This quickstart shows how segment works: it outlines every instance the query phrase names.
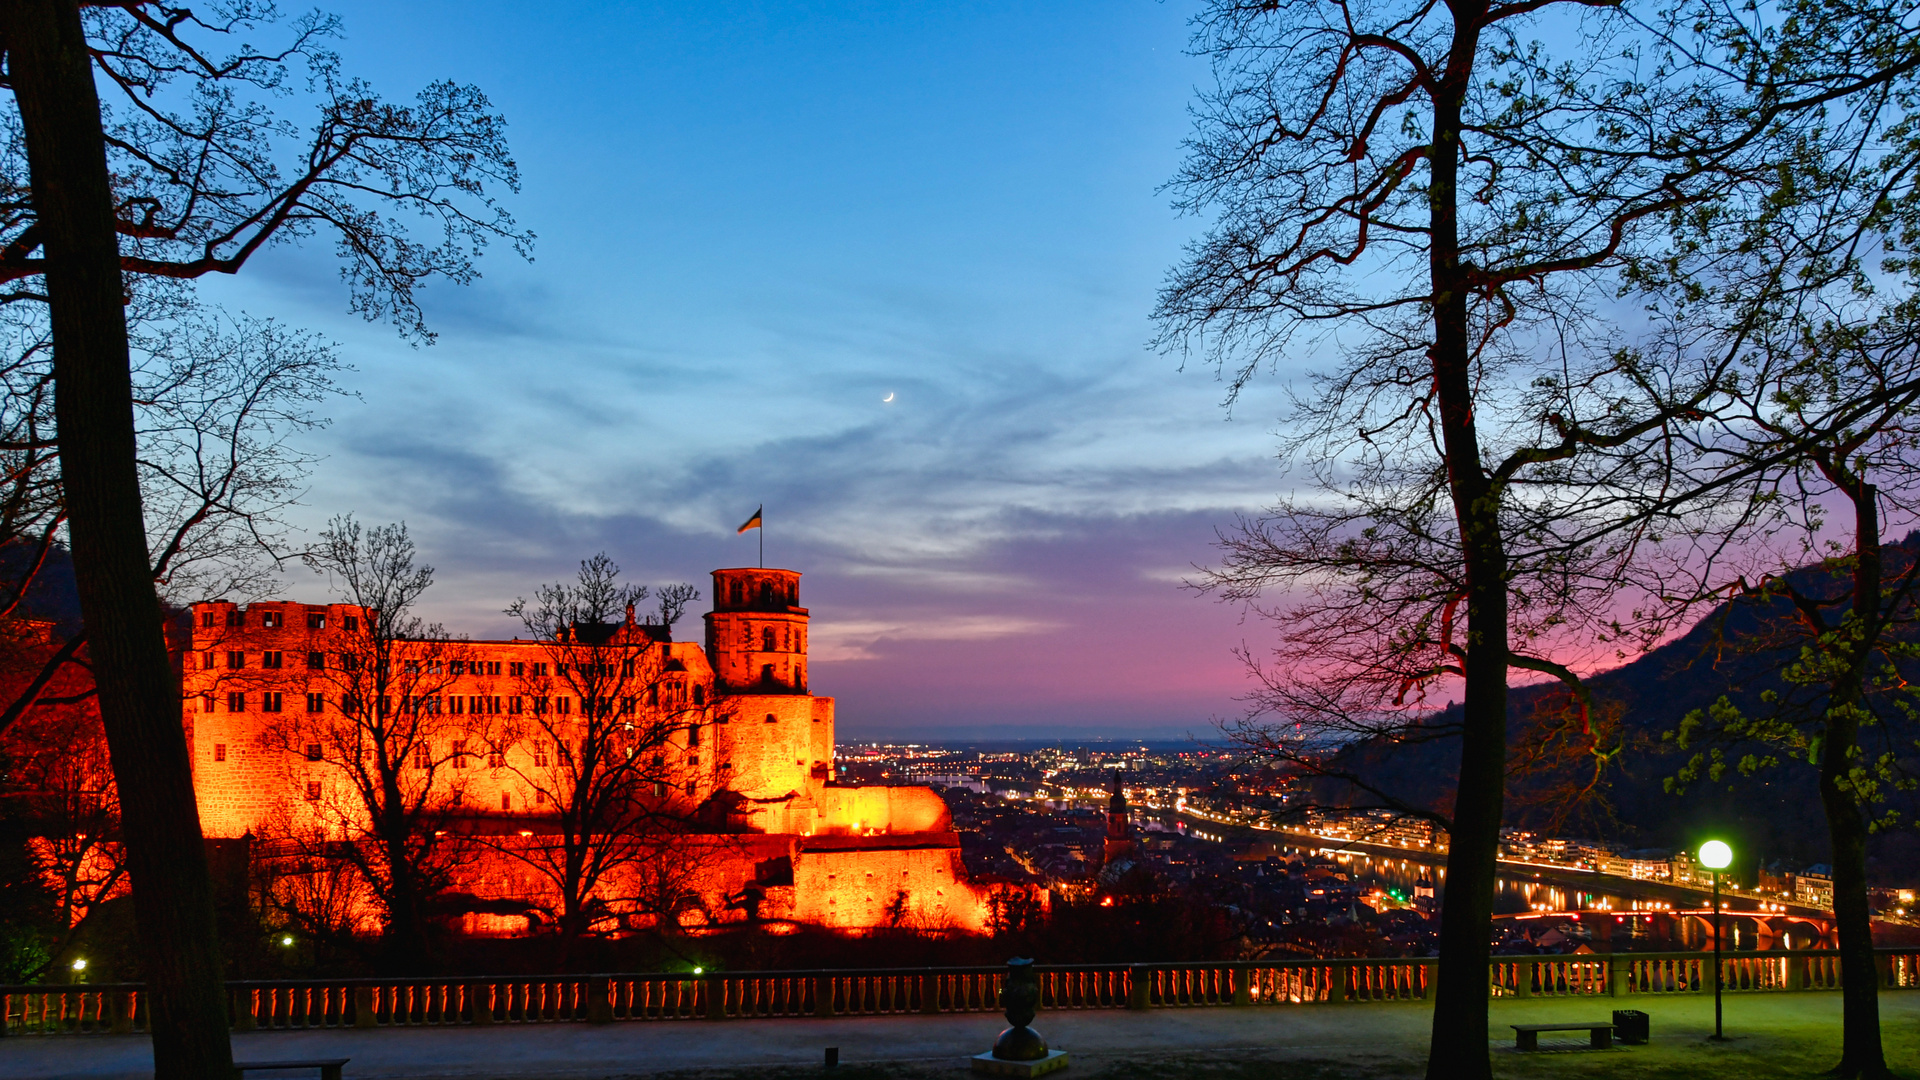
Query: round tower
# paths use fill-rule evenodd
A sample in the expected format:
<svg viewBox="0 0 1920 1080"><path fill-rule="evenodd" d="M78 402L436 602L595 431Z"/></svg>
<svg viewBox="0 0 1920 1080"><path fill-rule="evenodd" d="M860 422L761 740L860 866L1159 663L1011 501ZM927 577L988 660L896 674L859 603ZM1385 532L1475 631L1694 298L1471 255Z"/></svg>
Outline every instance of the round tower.
<svg viewBox="0 0 1920 1080"><path fill-rule="evenodd" d="M737 568L713 570L713 610L706 615L706 647L719 687L733 694L807 694L807 609L798 605L799 572L781 569Z"/></svg>

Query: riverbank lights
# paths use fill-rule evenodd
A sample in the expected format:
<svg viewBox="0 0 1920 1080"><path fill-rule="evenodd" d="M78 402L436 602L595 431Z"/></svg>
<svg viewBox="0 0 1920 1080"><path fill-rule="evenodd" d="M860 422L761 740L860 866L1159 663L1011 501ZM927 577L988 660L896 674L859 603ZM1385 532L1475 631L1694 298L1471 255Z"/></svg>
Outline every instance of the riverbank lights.
<svg viewBox="0 0 1920 1080"><path fill-rule="evenodd" d="M1732 860L1732 849L1724 841L1710 840L1699 846L1698 857L1701 865L1711 870L1720 871L1730 867Z"/></svg>

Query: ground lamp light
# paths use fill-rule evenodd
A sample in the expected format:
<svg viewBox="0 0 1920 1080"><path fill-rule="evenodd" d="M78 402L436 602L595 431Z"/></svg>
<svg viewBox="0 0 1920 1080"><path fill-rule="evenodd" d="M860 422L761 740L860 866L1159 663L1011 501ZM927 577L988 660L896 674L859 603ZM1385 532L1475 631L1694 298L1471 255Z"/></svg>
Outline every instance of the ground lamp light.
<svg viewBox="0 0 1920 1080"><path fill-rule="evenodd" d="M1701 865L1712 871L1712 891L1714 948L1715 1033L1712 1038L1716 1041L1725 1041L1722 1026L1722 944L1720 888L1720 874L1732 863L1732 849L1720 840L1710 840L1700 846L1697 856Z"/></svg>

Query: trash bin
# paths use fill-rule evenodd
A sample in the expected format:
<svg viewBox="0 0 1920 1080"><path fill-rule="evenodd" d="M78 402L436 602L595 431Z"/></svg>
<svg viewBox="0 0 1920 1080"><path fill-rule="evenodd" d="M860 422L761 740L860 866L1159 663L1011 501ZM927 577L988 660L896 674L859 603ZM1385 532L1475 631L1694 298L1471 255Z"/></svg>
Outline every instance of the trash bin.
<svg viewBox="0 0 1920 1080"><path fill-rule="evenodd" d="M1615 1037L1622 1043L1636 1045L1647 1044L1650 1036L1650 1018L1648 1013L1638 1010L1614 1010L1612 1018L1615 1029Z"/></svg>

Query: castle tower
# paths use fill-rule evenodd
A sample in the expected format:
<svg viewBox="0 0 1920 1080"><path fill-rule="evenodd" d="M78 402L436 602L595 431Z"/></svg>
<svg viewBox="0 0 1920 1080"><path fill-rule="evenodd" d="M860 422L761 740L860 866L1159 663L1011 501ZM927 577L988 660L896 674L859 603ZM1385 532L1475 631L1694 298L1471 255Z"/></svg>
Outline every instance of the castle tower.
<svg viewBox="0 0 1920 1080"><path fill-rule="evenodd" d="M799 572L779 569L742 568L713 570L713 611L706 615L706 647L718 683L727 693L764 694L805 694L808 611L798 605Z"/></svg>
<svg viewBox="0 0 1920 1080"><path fill-rule="evenodd" d="M1114 770L1112 785L1112 792L1107 813L1107 835L1104 848L1104 863L1109 866L1122 858L1129 857L1133 850L1129 812L1120 771Z"/></svg>
<svg viewBox="0 0 1920 1080"><path fill-rule="evenodd" d="M811 832L814 810L812 789L823 784L832 752L830 699L814 699L808 692L807 665L808 610L798 605L799 572L784 569L738 568L713 571L713 610L706 615L706 650L715 675L716 700L725 704L716 721L717 750L721 753L722 783L740 796L764 806L788 798L789 821L760 826L762 831Z"/></svg>

